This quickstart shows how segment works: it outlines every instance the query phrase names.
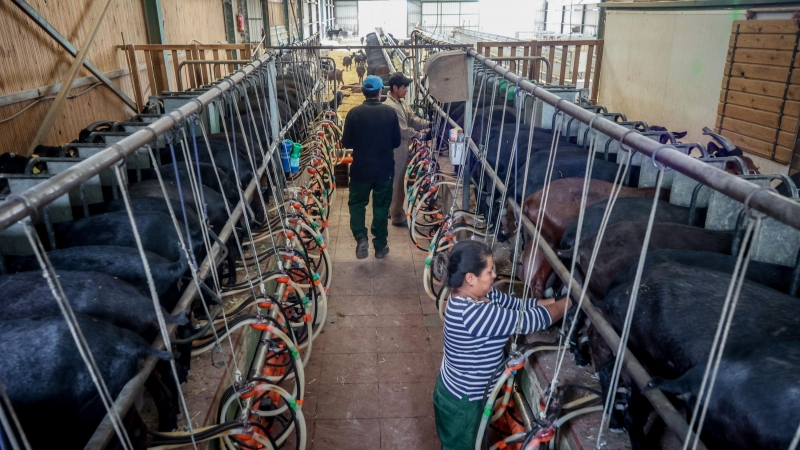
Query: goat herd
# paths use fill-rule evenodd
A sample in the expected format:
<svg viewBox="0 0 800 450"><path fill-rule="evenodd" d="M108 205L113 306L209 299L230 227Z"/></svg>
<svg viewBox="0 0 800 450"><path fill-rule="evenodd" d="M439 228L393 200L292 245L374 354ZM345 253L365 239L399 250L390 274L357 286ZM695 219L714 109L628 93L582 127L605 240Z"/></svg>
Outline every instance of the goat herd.
<svg viewBox="0 0 800 450"><path fill-rule="evenodd" d="M258 176L265 152L274 137L269 130L266 72L250 77L215 103L218 114L219 133L207 129L206 119L190 119L153 146L152 162L121 173L130 183L115 186L113 177L100 173L101 195L95 199L87 195L70 207L71 220L56 220L46 208L33 223L34 238L47 243L42 245L113 400L140 369L140 358L156 357L159 361L145 384L158 408L158 431L167 432L177 429L180 408L178 383L186 382L193 354L213 348L216 337L231 332L221 325L220 310L235 315L255 301L254 263L264 265L269 256L280 259L274 249L260 255L239 249L259 233L276 233L283 225L266 207L282 175L281 164L269 161L263 177ZM0 338L5 352L0 362L0 379L32 447L82 448L107 412L36 258L28 251L4 254L4 274L0 276ZM103 122L92 124L73 142L62 147L38 147L33 158L10 154L0 155L0 167L3 195L17 194L18 180L52 177L58 164L73 164L88 156L91 147L103 148L130 126L144 126L164 112L160 105L125 122ZM278 60L279 73L274 92L281 124L288 126L285 137L300 141L313 133L314 139L328 139L331 129L313 128L323 115L335 120L335 115L303 106L315 91L320 68L290 52ZM197 286L202 294L184 311L175 311L186 288L194 283L192 275L215 242L221 245L223 256L211 279ZM156 351L150 344L159 334L159 325L151 294L156 291L166 324L179 326L172 350ZM124 421L135 446L143 449L147 436L133 407ZM240 198L244 205L243 218L233 224L233 235L223 244L219 238ZM283 314L304 314L308 299L292 294ZM220 289L254 294L231 311L231 297L218 297ZM324 250L322 237L303 232L305 252ZM324 172L313 152L304 148L300 168L312 164L318 177ZM302 195L316 195L323 213L332 188L319 184L317 190ZM313 266L324 281L329 277L328 263L318 259ZM238 267L250 262L250 279L243 280ZM249 203L244 194L253 181L258 188ZM136 239L140 239L150 271L145 269ZM133 210L138 237L133 232L127 206ZM269 264L256 271L272 275ZM297 339L312 339L298 329ZM0 437L4 449L11 437ZM315 293L311 307L317 313Z"/></svg>
<svg viewBox="0 0 800 450"><path fill-rule="evenodd" d="M674 395L671 400L690 418L696 402L740 249L752 247L752 255L732 319L701 436L708 449L788 448L800 421L800 303L797 296L800 285L800 232L771 219L765 219L758 235L744 241L748 221L741 204L677 172L666 169L660 189L656 189L657 170L650 159L621 147L619 143L548 107L538 109L541 126L529 125L537 105L524 104L512 85L481 66L475 72L473 140L484 155L480 160L471 153L465 166L477 191L477 212L503 228L499 239L515 235L521 213L537 226L544 241L555 249L567 268L575 257L575 278L584 285L592 302L621 335L624 327L637 266L653 204L657 195L653 226L630 328L629 348L653 377L649 385ZM704 128L709 144L679 142L686 135L637 121L597 106L585 107L591 111L725 171L764 186L774 185L780 194L796 200L800 176L762 175L747 156L728 140ZM624 370L611 417L611 429L628 431L634 449L662 448L670 438L662 422L648 423L653 408ZM592 364L601 381L604 398L608 396L616 349L610 349L583 312L567 315L577 324L568 339L574 360L580 367ZM533 252L534 240L526 231L517 252L518 276L528 284L530 298L567 294L541 251ZM504 198L485 170L488 165L506 185L505 195L522 205L521 211L505 208ZM594 152L582 225L578 223L589 152ZM441 105L463 127L465 103ZM411 235L441 236L422 226ZM435 267L438 244L433 242L428 253ZM440 137L451 127L443 121ZM429 198L427 193L414 191L417 198ZM612 209L604 218L609 201Z"/></svg>

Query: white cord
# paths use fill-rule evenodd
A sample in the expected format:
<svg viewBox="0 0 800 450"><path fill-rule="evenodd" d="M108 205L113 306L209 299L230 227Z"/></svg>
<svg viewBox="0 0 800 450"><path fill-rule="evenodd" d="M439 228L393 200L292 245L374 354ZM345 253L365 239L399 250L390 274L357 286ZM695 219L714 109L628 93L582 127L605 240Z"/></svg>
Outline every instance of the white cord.
<svg viewBox="0 0 800 450"><path fill-rule="evenodd" d="M91 378L98 390L99 395L115 430L124 449L129 450L134 448L114 404L114 400L109 392L89 346L85 338L61 285L56 272L50 261L38 236L29 221L23 221L22 225L30 244L42 270L43 275L65 319L81 357L86 365ZM159 318L163 320L160 309L157 307Z"/></svg>
<svg viewBox="0 0 800 450"><path fill-rule="evenodd" d="M665 167L662 165L659 169L654 197L648 222L640 253L639 260L632 287L627 312L616 355L615 363L610 384L609 393L610 393L606 399L596 442L598 450L601 446L601 440L606 420L610 415L613 408L614 400L614 394L617 390L620 375L622 367L633 317L633 314L638 296L643 270L659 200L659 194L663 183ZM600 246L596 242L595 249Z"/></svg>
<svg viewBox="0 0 800 450"><path fill-rule="evenodd" d="M692 415L692 419L688 427L688 432L683 446L684 450L688 448L693 426L697 420L697 430L693 440L692 450L696 450L702 430L725 346L750 260L752 249L756 246L762 221L762 217L759 213L754 220L750 220L741 244L734 269L725 300L715 336L706 366L703 378ZM702 404L702 410L698 416L698 411Z"/></svg>

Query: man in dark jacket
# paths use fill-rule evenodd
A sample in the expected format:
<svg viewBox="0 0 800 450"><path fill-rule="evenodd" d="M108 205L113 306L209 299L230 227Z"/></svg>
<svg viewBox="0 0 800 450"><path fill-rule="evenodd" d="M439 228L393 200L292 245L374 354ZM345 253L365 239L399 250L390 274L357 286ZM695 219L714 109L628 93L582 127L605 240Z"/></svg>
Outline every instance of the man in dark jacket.
<svg viewBox="0 0 800 450"><path fill-rule="evenodd" d="M388 213L392 198L394 169L394 158L393 149L400 145L401 137L397 116L394 109L380 102L380 95L383 84L381 78L369 75L362 84L362 91L366 99L362 104L350 110L346 116L342 141L344 147L353 150L353 162L350 169L349 195L350 227L357 244L356 255L359 260L367 257L369 244L365 218L366 208L372 191L373 211L373 219L371 229L376 258L383 258L389 251L387 243L388 229L387 225Z"/></svg>

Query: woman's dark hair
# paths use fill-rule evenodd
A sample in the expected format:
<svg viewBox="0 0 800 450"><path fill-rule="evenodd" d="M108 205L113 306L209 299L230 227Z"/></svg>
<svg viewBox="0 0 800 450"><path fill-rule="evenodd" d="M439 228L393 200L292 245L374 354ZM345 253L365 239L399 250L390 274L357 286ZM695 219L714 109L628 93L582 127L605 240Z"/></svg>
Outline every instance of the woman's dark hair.
<svg viewBox="0 0 800 450"><path fill-rule="evenodd" d="M491 251L483 242L471 240L457 242L450 251L448 256L446 285L451 288L460 288L464 282L465 277L467 273L472 273L477 276L481 274L486 268Z"/></svg>

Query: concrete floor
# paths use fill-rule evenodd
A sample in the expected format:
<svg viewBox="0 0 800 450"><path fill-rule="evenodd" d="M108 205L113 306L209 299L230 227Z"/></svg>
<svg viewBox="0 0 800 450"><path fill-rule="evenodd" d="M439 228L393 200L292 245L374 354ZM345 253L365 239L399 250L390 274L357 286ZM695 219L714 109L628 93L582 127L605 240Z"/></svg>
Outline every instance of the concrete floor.
<svg viewBox="0 0 800 450"><path fill-rule="evenodd" d="M348 189L338 189L331 216L329 250L333 252L333 279L329 295L329 318L322 333L314 343L311 358L306 371L306 402L303 408L309 429L309 449L410 449L423 450L441 448L435 429L432 394L442 357L442 325L434 304L424 293L421 279L426 253L412 247L407 228L389 227L389 253L385 259L376 261L372 247L368 259L358 260L355 256L355 242L350 232L347 203ZM372 221L371 206L367 206L367 228Z"/></svg>

